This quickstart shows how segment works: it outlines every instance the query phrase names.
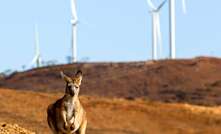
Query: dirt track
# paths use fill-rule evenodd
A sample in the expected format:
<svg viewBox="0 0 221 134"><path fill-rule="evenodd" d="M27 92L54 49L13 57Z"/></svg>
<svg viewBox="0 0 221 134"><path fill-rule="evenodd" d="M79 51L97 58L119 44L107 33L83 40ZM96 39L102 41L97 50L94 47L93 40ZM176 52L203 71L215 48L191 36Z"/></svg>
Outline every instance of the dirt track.
<svg viewBox="0 0 221 134"><path fill-rule="evenodd" d="M69 75L73 74L75 69L82 69L84 74L81 90L81 94L91 96L116 97L132 99L138 97L142 97L151 100L166 102L179 102L203 105L221 105L221 59L202 57L188 60L166 60L154 62L114 63L83 63L40 68L21 73L17 73L0 81L0 87L35 91L50 92L63 92L64 87L64 83L61 79L59 73L62 69Z"/></svg>
<svg viewBox="0 0 221 134"><path fill-rule="evenodd" d="M179 134L220 134L221 130L221 107L203 107L184 104L167 104L138 99L132 101L121 99L108 99L97 97L90 97L82 96L81 100L87 112L89 121L88 128L88 134ZM0 89L0 122L15 123L23 127L35 132L38 134L50 134L46 121L46 111L47 105L55 100L63 94L58 93L54 94L50 93L42 93L10 90L6 89Z"/></svg>

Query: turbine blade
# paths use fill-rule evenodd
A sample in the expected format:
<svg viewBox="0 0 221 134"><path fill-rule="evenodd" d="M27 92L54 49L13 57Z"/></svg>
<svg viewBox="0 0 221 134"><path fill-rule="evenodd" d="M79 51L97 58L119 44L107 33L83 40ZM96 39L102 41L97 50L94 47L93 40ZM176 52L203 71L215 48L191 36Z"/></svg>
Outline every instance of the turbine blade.
<svg viewBox="0 0 221 134"><path fill-rule="evenodd" d="M40 56L39 40L39 38L38 26L39 25L35 24L35 55L30 64L29 65L30 67L34 65L36 63L37 65L39 61L39 65L41 61Z"/></svg>
<svg viewBox="0 0 221 134"><path fill-rule="evenodd" d="M72 16L77 22L78 17L77 16L76 4L76 0L71 0L71 6Z"/></svg>
<svg viewBox="0 0 221 134"><path fill-rule="evenodd" d="M38 26L39 25L35 24L35 53L36 55L40 54L39 41L39 37Z"/></svg>
<svg viewBox="0 0 221 134"><path fill-rule="evenodd" d="M156 10L158 11L164 6L167 1L168 0L164 0L158 7Z"/></svg>
<svg viewBox="0 0 221 134"><path fill-rule="evenodd" d="M35 55L35 56L32 60L29 65L30 67L34 65L39 57L39 55Z"/></svg>
<svg viewBox="0 0 221 134"><path fill-rule="evenodd" d="M152 10L156 10L156 8L151 0L146 0L147 2L147 3L151 9Z"/></svg>
<svg viewBox="0 0 221 134"><path fill-rule="evenodd" d="M182 0L182 4L183 12L185 15L187 11L186 10L186 0Z"/></svg>

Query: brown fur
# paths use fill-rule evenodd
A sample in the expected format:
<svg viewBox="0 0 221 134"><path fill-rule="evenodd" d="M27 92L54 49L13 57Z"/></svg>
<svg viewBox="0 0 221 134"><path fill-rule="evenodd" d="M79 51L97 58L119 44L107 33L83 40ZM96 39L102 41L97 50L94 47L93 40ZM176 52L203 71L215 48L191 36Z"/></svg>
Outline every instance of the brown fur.
<svg viewBox="0 0 221 134"><path fill-rule="evenodd" d="M69 77L64 74L61 72L62 79L63 78L66 82L66 84L65 95L54 103L48 106L47 113L47 118L48 124L50 128L54 134L75 134L73 133L80 134L85 134L86 130L87 122L86 113L82 106L78 97L79 92L82 78L82 72L78 71L75 75L74 77Z"/></svg>

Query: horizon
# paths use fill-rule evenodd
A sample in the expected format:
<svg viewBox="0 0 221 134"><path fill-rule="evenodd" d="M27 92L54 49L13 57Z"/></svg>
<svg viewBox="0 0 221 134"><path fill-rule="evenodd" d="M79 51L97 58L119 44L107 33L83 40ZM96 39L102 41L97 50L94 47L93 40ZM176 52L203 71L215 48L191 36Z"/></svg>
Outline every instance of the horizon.
<svg viewBox="0 0 221 134"><path fill-rule="evenodd" d="M102 0L88 1L84 0L80 1L77 0L77 8L79 20L78 35L78 60L90 62L125 62L144 61L151 60L151 17L148 12L149 8L145 0L137 1L128 1L124 0L120 1L100 1ZM38 24L41 55L44 61L56 61L60 64L67 63L67 57L71 55L71 17L70 0L60 1L48 1L38 0L40 1L29 0L15 1L9 0L0 3L0 15L2 16L0 24L1 31L0 32L0 50L2 50L0 56L1 63L0 72L6 71L7 69L18 70L22 70L23 65L28 65L34 56L34 25ZM183 15L181 7L181 0L176 2L176 21L177 19L176 32L177 59L187 59L202 56L217 57L221 56L219 43L221 43L221 27L218 27L221 21L219 13L221 10L219 7L221 1L216 1L216 3L201 1L200 7L197 1L187 1L187 15ZM161 26L163 42L163 50L162 59L167 59L169 54L168 35L168 4L167 2L161 13ZM156 0L156 5L160 0Z"/></svg>
<svg viewBox="0 0 221 134"><path fill-rule="evenodd" d="M125 61L79 61L75 63L58 63L50 65L50 64L39 67L34 67L26 69L22 69L18 70L7 69L1 72L0 71L0 76L1 74L4 75L9 76L13 74L14 73L21 72L25 72L37 69L46 68L44 67L48 68L52 67L68 65L77 64L121 64L138 63L154 62L158 62L171 60L176 61L189 60L193 60L201 58L217 59L221 59L221 57L204 56L196 56L198 57L183 58L179 58L173 59L167 58L156 60L138 60L130 61L132 60L128 61L124 60Z"/></svg>

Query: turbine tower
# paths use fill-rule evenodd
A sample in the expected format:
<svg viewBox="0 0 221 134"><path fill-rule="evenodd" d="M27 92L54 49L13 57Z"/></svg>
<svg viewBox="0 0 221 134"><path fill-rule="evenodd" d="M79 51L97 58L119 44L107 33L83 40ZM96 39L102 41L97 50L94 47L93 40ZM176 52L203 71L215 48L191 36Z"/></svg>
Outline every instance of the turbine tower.
<svg viewBox="0 0 221 134"><path fill-rule="evenodd" d="M39 40L39 36L38 27L36 23L35 26L35 55L30 65L33 66L35 63L37 68L41 67L42 60L41 59L40 53Z"/></svg>
<svg viewBox="0 0 221 134"><path fill-rule="evenodd" d="M150 12L152 17L152 60L157 60L158 58L158 54L159 54L158 50L160 50L160 55L162 52L162 40L160 26L160 11L166 2L166 0L165 0L157 7L156 8L151 0L147 0L147 2L150 8L151 8ZM160 49L157 48L159 47Z"/></svg>
<svg viewBox="0 0 221 134"><path fill-rule="evenodd" d="M170 57L171 59L175 59L176 57L176 20L175 11L176 13L175 6L175 0L169 0L169 36L170 52ZM186 1L184 0L182 0L183 12L186 13Z"/></svg>
<svg viewBox="0 0 221 134"><path fill-rule="evenodd" d="M77 62L77 29L78 19L76 7L76 0L71 0L71 4L72 16L71 22L72 26L72 37L71 39L72 45L71 49L72 47L72 62L75 62L73 63Z"/></svg>

